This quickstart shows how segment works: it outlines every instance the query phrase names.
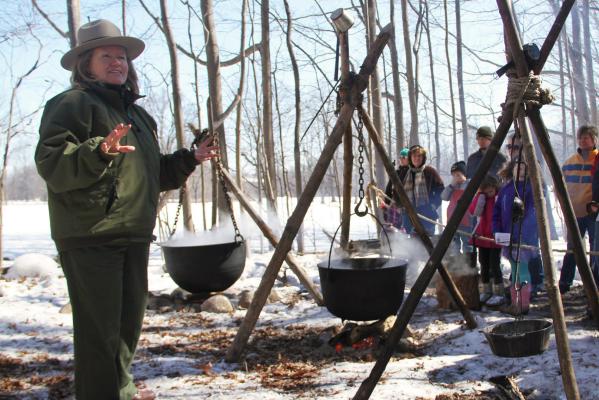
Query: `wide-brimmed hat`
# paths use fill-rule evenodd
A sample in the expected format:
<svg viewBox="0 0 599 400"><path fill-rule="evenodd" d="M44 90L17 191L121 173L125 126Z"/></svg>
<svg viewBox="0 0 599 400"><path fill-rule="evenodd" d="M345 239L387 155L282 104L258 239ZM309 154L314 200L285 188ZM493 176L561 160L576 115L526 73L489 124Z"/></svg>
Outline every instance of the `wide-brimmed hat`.
<svg viewBox="0 0 599 400"><path fill-rule="evenodd" d="M85 24L80 27L77 32L77 46L65 53L61 59L61 64L64 69L71 71L79 55L86 51L97 47L106 46L121 46L125 48L127 53L128 59L133 60L143 52L145 45L143 41L137 38L122 35L118 27L108 20L100 19Z"/></svg>

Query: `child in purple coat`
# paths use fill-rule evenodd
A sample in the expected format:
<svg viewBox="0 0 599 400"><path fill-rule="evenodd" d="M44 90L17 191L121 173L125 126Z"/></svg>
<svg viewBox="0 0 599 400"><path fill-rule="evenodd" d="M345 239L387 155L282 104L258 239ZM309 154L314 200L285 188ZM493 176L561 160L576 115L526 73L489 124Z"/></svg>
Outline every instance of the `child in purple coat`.
<svg viewBox="0 0 599 400"><path fill-rule="evenodd" d="M522 248L518 244L534 246L538 248L539 238L531 184L526 175L526 162L517 160L512 160L501 174L506 183L501 189L498 194L493 213L493 233L501 232L510 234L510 245L503 247L502 255L510 260L512 283L510 290L515 313L527 313L530 301L531 285L531 278L528 266L529 261L538 256L538 250Z"/></svg>

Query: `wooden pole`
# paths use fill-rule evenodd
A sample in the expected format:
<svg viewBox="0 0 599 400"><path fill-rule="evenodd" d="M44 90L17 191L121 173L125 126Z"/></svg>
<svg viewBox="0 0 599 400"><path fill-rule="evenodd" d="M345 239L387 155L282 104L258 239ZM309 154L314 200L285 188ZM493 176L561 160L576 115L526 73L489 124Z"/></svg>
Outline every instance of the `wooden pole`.
<svg viewBox="0 0 599 400"><path fill-rule="evenodd" d="M562 378L566 394L568 399L580 399L569 346L566 326L560 294L556 283L554 263L547 215L547 211L542 186L542 179L532 139L526 125L526 121L523 112L518 118L520 131L533 192L534 204L541 247L541 254L545 275L546 285L552 313L553 323Z"/></svg>
<svg viewBox="0 0 599 400"><path fill-rule="evenodd" d="M392 182L394 190L397 195L416 231L429 254L433 252L434 245L425 230L414 206L410 201L405 191L401 182L394 169L391 161L386 153L381 136L377 131L370 117L362 107L362 119L364 124L375 147ZM471 329L477 328L477 324L453 280L446 268L440 261L436 266L453 299L466 320L467 326ZM407 318L406 327L413 312L408 315L402 316ZM420 293L416 298L418 303L423 293ZM451 242L453 235L448 239Z"/></svg>
<svg viewBox="0 0 599 400"><path fill-rule="evenodd" d="M352 191L353 156L352 135L352 127L349 123L343 137L343 162L344 166L343 175L343 189L342 206L341 225L340 244L342 248L346 248L349 240ZM350 70L349 56L348 32L338 32L340 52L341 76L343 82L348 82ZM339 91L348 90L343 85Z"/></svg>
<svg viewBox="0 0 599 400"><path fill-rule="evenodd" d="M548 131L541 117L538 109L530 109L527 113L528 118L532 126L544 157L546 161L554 183L554 189L562 210L567 226L575 226L573 241L573 251L578 268L588 300L596 327L599 327L599 293L590 269L576 220L560 167L550 142Z"/></svg>
<svg viewBox="0 0 599 400"><path fill-rule="evenodd" d="M550 237L547 225L547 212L543 197L542 181L533 143L524 116L524 110L520 109L518 113L518 121L532 185L535 211L541 246L541 253L552 314L558 354L564 390L568 399L575 400L580 398L572 361L562 303L558 288L556 283ZM515 63L518 77L528 76L529 70L524 54L511 7L511 0L497 0L498 8L504 24L504 33L507 39L507 49ZM577 234L582 249L582 242L575 219L570 219L568 226L569 232L573 227ZM561 190L565 190L565 185L559 171L560 179L554 179L555 186L561 186ZM563 210L565 215L568 211L574 216L571 206L566 200L566 207L570 210ZM579 258L586 263L583 250ZM515 107L524 107L524 104L516 104ZM550 48L553 46L542 46Z"/></svg>
<svg viewBox="0 0 599 400"><path fill-rule="evenodd" d="M278 245L278 239L272 230L250 203L247 197L237 185L227 170L223 168L222 173L223 177L226 181L227 185L236 196L242 206L254 221L274 248ZM324 301L320 292L314 285L311 280L292 254L288 253L285 260L291 269L314 298L316 303L320 306L324 305Z"/></svg>
<svg viewBox="0 0 599 400"><path fill-rule="evenodd" d="M391 357L395 351L396 346L407 326L409 319L413 314L420 299L451 242L451 240L457 229L483 179L490 168L503 142L512 123L511 106L507 105L506 113L502 119L490 144L474 175L466 188L444 230L428 261L413 286L407 297L402 304L393 327L389 333L388 339L377 360L368 378L363 381L353 399L358 400L368 399L383 373Z"/></svg>
<svg viewBox="0 0 599 400"><path fill-rule="evenodd" d="M361 97L361 93L367 87L368 77L373 71L378 60L391 35L391 25L387 25L381 31L369 51L361 67L359 74L352 77L351 82L343 82L349 89L343 99L343 104L338 119L331 134L325 144L321 154L292 214L288 220L279 242L268 265L234 340L225 357L228 362L238 361L253 329L270 292L282 263L290 249L295 236L320 185L336 149L339 145L352 117L355 108Z"/></svg>

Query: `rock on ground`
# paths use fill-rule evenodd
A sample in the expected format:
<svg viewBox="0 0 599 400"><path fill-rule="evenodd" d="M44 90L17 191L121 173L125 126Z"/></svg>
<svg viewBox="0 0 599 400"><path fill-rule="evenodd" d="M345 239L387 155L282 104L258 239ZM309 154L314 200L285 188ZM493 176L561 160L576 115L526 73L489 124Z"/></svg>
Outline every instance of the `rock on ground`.
<svg viewBox="0 0 599 400"><path fill-rule="evenodd" d="M201 311L207 312L220 313L229 313L233 312L233 307L231 303L228 298L223 295L215 295L203 302L201 307Z"/></svg>

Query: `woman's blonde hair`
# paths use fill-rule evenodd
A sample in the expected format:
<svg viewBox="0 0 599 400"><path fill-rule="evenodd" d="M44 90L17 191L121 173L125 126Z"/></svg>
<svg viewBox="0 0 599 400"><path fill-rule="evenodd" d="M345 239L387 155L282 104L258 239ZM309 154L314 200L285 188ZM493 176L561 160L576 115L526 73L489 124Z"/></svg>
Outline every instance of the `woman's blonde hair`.
<svg viewBox="0 0 599 400"><path fill-rule="evenodd" d="M90 64L94 49L90 49L79 55L72 70L71 81L71 85L76 88L89 88L92 84L99 83L90 73ZM129 57L127 57L128 71L127 79L124 86L134 94L139 95L138 77L134 67Z"/></svg>

